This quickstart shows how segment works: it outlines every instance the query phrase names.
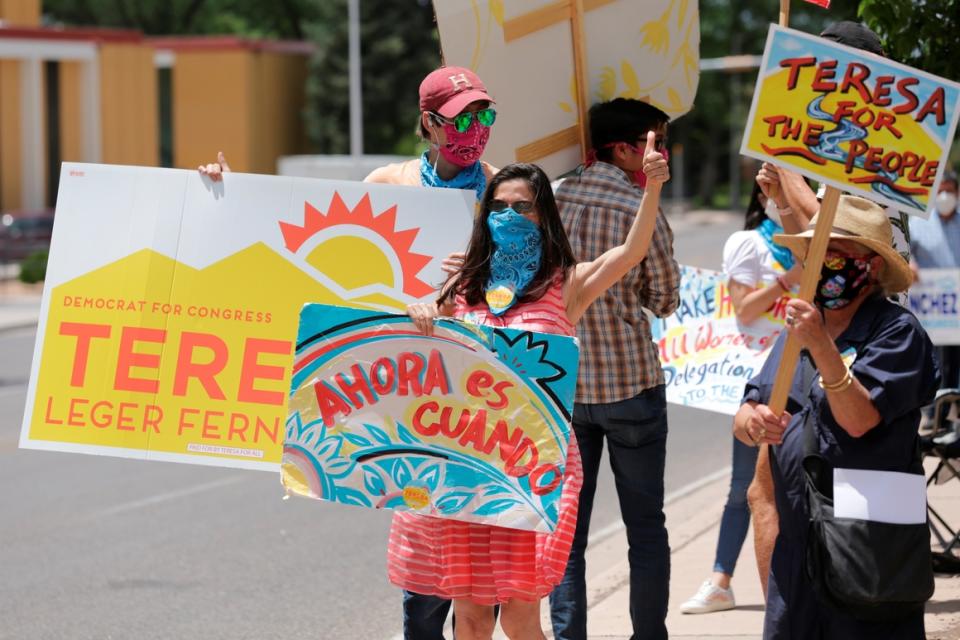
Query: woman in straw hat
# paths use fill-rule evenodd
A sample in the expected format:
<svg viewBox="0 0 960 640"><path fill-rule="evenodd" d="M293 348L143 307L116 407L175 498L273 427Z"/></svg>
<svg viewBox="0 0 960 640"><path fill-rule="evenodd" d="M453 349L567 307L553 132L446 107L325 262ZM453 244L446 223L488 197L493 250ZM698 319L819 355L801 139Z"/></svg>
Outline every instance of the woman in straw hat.
<svg viewBox="0 0 960 640"><path fill-rule="evenodd" d="M913 279L908 265L892 246L892 228L882 208L866 199L844 195L840 199L813 304L796 298L787 304L787 333L795 337L804 351L796 370L785 413L778 419L767 406L786 338L782 335L760 373L746 385L743 405L734 419L734 435L743 443L755 446L769 444L776 506L779 513L779 530L769 572L764 637L800 639L823 638L924 638L923 608L895 622L866 622L818 602L803 565L809 519L805 493L803 421L812 412L816 449L833 467L923 473L916 449L921 407L931 401L940 381L932 344L913 314L887 297L906 290ZM809 230L793 235L777 235L775 241L790 248L802 260L814 231Z"/></svg>

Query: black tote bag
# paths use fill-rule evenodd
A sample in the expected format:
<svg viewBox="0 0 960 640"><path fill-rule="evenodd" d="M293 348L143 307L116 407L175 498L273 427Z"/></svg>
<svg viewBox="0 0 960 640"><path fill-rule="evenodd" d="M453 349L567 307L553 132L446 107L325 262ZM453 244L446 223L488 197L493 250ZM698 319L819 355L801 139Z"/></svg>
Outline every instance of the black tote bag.
<svg viewBox="0 0 960 640"><path fill-rule="evenodd" d="M934 584L929 529L927 524L900 524L834 517L833 500L833 466L817 452L813 423L815 412L810 408L804 421L806 497L809 511L809 523L805 559L806 571L820 602L865 621L891 621L903 618L922 610L925 602L934 594Z"/></svg>

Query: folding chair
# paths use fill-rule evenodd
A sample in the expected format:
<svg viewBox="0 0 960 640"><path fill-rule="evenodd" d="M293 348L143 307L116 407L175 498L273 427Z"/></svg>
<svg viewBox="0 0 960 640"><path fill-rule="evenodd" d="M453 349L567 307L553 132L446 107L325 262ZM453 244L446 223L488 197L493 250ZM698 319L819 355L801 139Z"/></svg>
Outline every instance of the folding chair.
<svg viewBox="0 0 960 640"><path fill-rule="evenodd" d="M934 402L934 410L933 423L936 429L932 434L921 438L921 447L924 455L937 458L937 465L927 478L927 487L953 480L960 481L960 410L960 389L943 389L938 392ZM960 548L960 532L952 527L928 501L929 525L932 533L942 549L933 553L934 571L948 573L960 573L960 556L953 551Z"/></svg>

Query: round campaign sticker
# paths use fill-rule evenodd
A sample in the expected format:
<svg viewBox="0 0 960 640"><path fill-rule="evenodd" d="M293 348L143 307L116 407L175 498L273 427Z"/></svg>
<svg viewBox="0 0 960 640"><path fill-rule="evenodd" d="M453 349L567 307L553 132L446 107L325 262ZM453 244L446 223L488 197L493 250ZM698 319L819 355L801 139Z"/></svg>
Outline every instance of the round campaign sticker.
<svg viewBox="0 0 960 640"><path fill-rule="evenodd" d="M485 295L488 306L494 311L508 308L514 302L514 291L504 285L498 285L487 290Z"/></svg>
<svg viewBox="0 0 960 640"><path fill-rule="evenodd" d="M421 509L429 505L430 501L430 496L429 491L426 487L408 486L403 489L403 499L406 505L413 509Z"/></svg>

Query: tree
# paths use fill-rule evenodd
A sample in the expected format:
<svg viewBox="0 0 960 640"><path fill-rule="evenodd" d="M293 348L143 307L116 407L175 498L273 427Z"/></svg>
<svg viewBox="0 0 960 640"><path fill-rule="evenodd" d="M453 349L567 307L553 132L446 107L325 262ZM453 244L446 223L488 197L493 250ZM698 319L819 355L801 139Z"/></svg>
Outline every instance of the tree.
<svg viewBox="0 0 960 640"><path fill-rule="evenodd" d="M753 161L742 157L730 163L731 153L737 156L737 149L745 124L756 80L756 70L731 73L717 71L702 72L693 110L671 125L671 139L682 144L685 151L683 161L686 174L691 176L689 192L699 206L742 208L750 191L756 165ZM738 54L762 55L770 23L777 23L779 4L771 0L700 0L701 58L706 59ZM857 2L853 0L834 0L829 10L793 0L789 27L817 35L831 22L856 18ZM735 171L734 178L739 181L741 202L730 202L731 171Z"/></svg>
<svg viewBox="0 0 960 640"><path fill-rule="evenodd" d="M858 13L865 23L880 36L886 54L893 60L954 81L960 79L960 0L861 0Z"/></svg>
<svg viewBox="0 0 960 640"><path fill-rule="evenodd" d="M859 14L867 25L879 35L887 55L896 61L954 81L960 80L960 0L860 0ZM950 161L951 166L956 170L960 164L960 134L954 140Z"/></svg>
<svg viewBox="0 0 960 640"><path fill-rule="evenodd" d="M440 64L439 38L435 27L432 4L428 1L399 3L391 0L361 0L361 39L364 145L364 153L413 154L418 142L415 133L418 115L418 86L423 77ZM317 151L323 153L346 153L349 149L348 61L347 4L345 0L322 2L323 17L310 25L309 34L316 47L307 88L308 98L307 116L308 134Z"/></svg>
<svg viewBox="0 0 960 640"><path fill-rule="evenodd" d="M61 23L74 26L92 26L114 28L137 29L149 35L232 34L251 37L303 39L306 23L317 18L317 3L312 0L277 0L269 3L258 0L43 0L43 12L47 23Z"/></svg>

